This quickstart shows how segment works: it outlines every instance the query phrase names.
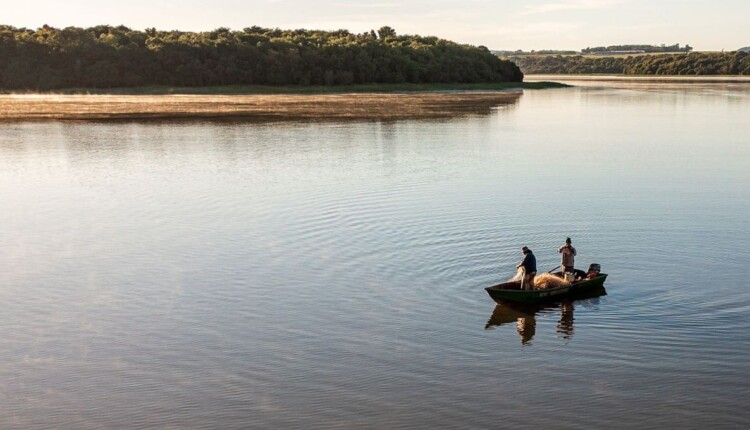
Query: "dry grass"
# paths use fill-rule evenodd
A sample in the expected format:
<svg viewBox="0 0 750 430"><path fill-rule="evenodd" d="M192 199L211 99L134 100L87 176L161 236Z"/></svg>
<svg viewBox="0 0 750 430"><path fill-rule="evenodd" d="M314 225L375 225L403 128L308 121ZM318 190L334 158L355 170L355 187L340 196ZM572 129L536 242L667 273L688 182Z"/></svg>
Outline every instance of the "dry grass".
<svg viewBox="0 0 750 430"><path fill-rule="evenodd" d="M471 114L489 114L495 107L517 103L522 91L488 92L452 92L430 93L363 94L267 95L62 95L44 94L0 95L0 120L10 121L45 120L163 119L172 118L241 118L265 120L302 119L386 119L450 117Z"/></svg>

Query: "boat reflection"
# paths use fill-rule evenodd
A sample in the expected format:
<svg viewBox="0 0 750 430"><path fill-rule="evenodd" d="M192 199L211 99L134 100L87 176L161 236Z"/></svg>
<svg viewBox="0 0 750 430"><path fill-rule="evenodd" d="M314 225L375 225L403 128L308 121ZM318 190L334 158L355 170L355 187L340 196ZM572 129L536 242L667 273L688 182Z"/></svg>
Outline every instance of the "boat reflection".
<svg viewBox="0 0 750 430"><path fill-rule="evenodd" d="M537 314L550 314L553 309L560 309L560 315L556 325L556 332L565 340L571 339L574 333L574 312L575 306L585 306L598 304L601 296L607 295L605 288L602 287L583 296L572 297L558 302L534 305L511 303L497 304L484 328L489 329L500 326L515 323L517 332L521 339L521 344L528 344L536 334Z"/></svg>

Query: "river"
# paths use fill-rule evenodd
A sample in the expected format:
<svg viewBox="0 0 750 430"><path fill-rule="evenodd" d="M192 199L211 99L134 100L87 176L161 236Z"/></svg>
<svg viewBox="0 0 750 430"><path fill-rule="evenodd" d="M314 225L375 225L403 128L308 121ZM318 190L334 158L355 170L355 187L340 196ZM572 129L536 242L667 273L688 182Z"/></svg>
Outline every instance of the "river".
<svg viewBox="0 0 750 430"><path fill-rule="evenodd" d="M750 391L750 290L745 272L750 263L750 83L683 84L588 82L571 88L526 91L515 102L484 113L445 119L378 121L236 121L8 122L0 124L0 341L0 427L5 429L68 428L578 428L746 428L750 423L746 402ZM599 262L608 276L605 295L523 314L495 305L483 288L513 276L524 244L534 251L542 271L560 264L556 250L568 236L578 250L577 267Z"/></svg>

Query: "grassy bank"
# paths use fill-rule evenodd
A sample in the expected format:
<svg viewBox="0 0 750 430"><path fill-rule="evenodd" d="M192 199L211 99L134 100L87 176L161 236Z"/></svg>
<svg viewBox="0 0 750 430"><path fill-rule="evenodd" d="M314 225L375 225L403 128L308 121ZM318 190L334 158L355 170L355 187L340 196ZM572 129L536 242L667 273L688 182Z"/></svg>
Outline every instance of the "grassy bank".
<svg viewBox="0 0 750 430"><path fill-rule="evenodd" d="M497 107L515 105L524 92L520 90L503 91L471 91L313 94L135 94L24 94L0 95L0 121L57 120L112 120L135 119L191 119L210 118L216 119L283 120L401 119L412 118L447 118L466 115L490 115Z"/></svg>
<svg viewBox="0 0 750 430"><path fill-rule="evenodd" d="M427 92L480 91L500 91L514 89L536 89L559 88L568 85L554 82L505 82L501 83L453 84L373 84L329 86L262 86L258 85L248 86L232 85L228 86L176 87L149 86L145 87L109 88L73 88L51 91L50 94L90 94L113 95L170 95L174 94L199 95L267 95L290 94L330 94L353 93L394 93Z"/></svg>

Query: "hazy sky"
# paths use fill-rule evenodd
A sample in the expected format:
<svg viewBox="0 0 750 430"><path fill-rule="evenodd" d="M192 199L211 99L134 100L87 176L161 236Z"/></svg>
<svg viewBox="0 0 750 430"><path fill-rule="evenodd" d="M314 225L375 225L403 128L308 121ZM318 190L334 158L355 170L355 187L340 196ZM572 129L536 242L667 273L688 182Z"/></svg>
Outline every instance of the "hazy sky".
<svg viewBox="0 0 750 430"><path fill-rule="evenodd" d="M590 46L621 44L689 44L697 50L731 50L750 45L750 25L746 24L750 13L750 0L415 0L396 1L392 0L258 0L252 1L230 0L133 0L112 2L81 0L0 0L0 24L34 28L47 24L57 27L74 26L86 27L99 24L125 25L138 30L150 27L199 31L225 26L237 30L254 25L283 28L334 29L346 28L356 33L389 25L402 34L434 35L463 43L486 46L492 49L580 49Z"/></svg>

